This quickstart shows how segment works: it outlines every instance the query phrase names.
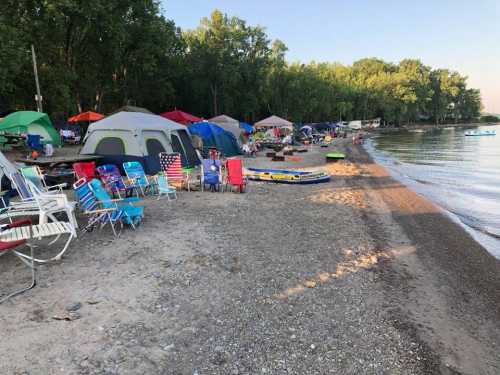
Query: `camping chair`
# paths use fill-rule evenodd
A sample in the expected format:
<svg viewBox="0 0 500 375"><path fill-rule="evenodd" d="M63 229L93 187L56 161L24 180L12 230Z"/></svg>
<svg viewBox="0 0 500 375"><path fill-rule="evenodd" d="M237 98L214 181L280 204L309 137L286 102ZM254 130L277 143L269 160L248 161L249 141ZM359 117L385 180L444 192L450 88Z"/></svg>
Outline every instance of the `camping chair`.
<svg viewBox="0 0 500 375"><path fill-rule="evenodd" d="M75 173L77 179L79 179L83 178L88 182L95 178L96 178L95 171L95 166L96 168L95 162L80 162L78 163L74 163L73 165L73 169Z"/></svg>
<svg viewBox="0 0 500 375"><path fill-rule="evenodd" d="M240 193L243 193L247 184L246 178L243 175L242 167L242 163L240 159L227 159L225 165L226 163L226 185L234 186L238 187Z"/></svg>
<svg viewBox="0 0 500 375"><path fill-rule="evenodd" d="M163 172L166 176L171 184L175 186L180 184L180 187L186 186L189 192L190 190L190 183L188 174L185 174L182 169L181 158L180 153L172 153L161 152L159 155L160 165Z"/></svg>
<svg viewBox="0 0 500 375"><path fill-rule="evenodd" d="M32 261L28 265L31 269L31 283L27 286L17 290L5 296L0 299L0 304L4 302L10 298L25 292L33 288L36 284L36 269L34 261L34 251L33 246L27 243L25 239L21 240L8 241L0 240L0 255L4 255L8 252L22 245L27 245L30 249L30 253ZM30 225L32 223L28 218L24 220L16 221L6 225L7 226L3 226L2 230L22 227L26 225ZM20 257L15 253L13 253L17 256L25 263L24 258Z"/></svg>
<svg viewBox="0 0 500 375"><path fill-rule="evenodd" d="M21 173L25 179L30 181L41 191L47 193L58 193L63 194L62 189L68 185L66 183L50 186L47 185L43 174L41 170L38 166L30 166L21 168Z"/></svg>
<svg viewBox="0 0 500 375"><path fill-rule="evenodd" d="M62 212L65 212L71 225L75 228L78 228L78 224L74 212L76 204L68 200L66 194L52 194L44 193L37 188L31 181L25 180L21 174L17 172L10 175L10 179L18 193L22 201L20 202L10 202L10 204L7 208L9 211L14 210L21 211L25 210L31 212L35 211L39 213L39 224L47 223L48 219L49 218L54 221L54 214Z"/></svg>
<svg viewBox="0 0 500 375"><path fill-rule="evenodd" d="M126 174L129 181L133 183L133 185L139 188L144 197L148 191L153 195L155 190L155 185L148 177L145 173L143 168L141 164L135 160L131 162L127 162L123 163L123 168Z"/></svg>
<svg viewBox="0 0 500 375"><path fill-rule="evenodd" d="M222 184L221 161L218 159L215 160L211 159L203 159L202 163L201 184L201 188L203 192L205 185L209 185L212 191L217 191L221 188Z"/></svg>
<svg viewBox="0 0 500 375"><path fill-rule="evenodd" d="M114 195L116 194L120 199L122 194L126 197L131 196L135 190L138 195L136 185L129 185L125 184L118 167L112 164L106 164L96 168L97 173L107 189Z"/></svg>
<svg viewBox="0 0 500 375"><path fill-rule="evenodd" d="M168 200L170 200L170 196L172 195L175 199L177 199L176 188L169 185L167 175L164 173L160 173L155 176L158 192L158 200L160 199L162 195L166 195Z"/></svg>
<svg viewBox="0 0 500 375"><path fill-rule="evenodd" d="M112 229L114 236L118 237L123 227L123 224L121 220L123 215L123 210L118 209L117 205L113 205L113 207L103 208L90 188L89 183L84 180L86 179L78 179L73 186L75 194L81 209L87 218L87 224L82 229L83 232L90 232L97 228L102 229L105 225L109 223ZM118 222L120 226L120 231L117 233L115 226Z"/></svg>
<svg viewBox="0 0 500 375"><path fill-rule="evenodd" d="M41 141L41 137L40 135L32 134L28 134L27 137L26 141L27 145L30 150L35 150L39 152L40 152L44 149L43 148Z"/></svg>
<svg viewBox="0 0 500 375"><path fill-rule="evenodd" d="M89 184L90 188L98 201L104 209L117 208L121 211L123 211L123 215L121 219L123 223L131 226L135 229L140 223L142 219L144 210L144 206L135 206L131 204L140 200L134 197L121 199L112 199L104 188L99 180L93 179Z"/></svg>

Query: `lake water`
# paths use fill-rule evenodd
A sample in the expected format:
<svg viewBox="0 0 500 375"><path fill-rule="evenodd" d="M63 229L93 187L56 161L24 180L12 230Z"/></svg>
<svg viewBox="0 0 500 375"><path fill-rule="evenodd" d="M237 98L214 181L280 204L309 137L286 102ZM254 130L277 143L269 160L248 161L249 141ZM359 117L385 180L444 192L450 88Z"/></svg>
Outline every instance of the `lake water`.
<svg viewBox="0 0 500 375"><path fill-rule="evenodd" d="M393 176L418 193L431 200L449 213L451 217L464 226L469 233L495 256L500 258L500 126L478 127L478 129L496 130L497 136L464 136L465 129L451 128L423 131L408 131L378 135L368 140L365 147L377 162L385 166Z"/></svg>

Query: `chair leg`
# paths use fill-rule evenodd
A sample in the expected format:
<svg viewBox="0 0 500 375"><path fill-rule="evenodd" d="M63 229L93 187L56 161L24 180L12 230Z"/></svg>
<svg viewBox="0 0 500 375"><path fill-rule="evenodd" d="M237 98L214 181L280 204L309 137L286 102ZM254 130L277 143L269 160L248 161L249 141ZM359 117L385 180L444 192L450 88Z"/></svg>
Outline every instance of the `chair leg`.
<svg viewBox="0 0 500 375"><path fill-rule="evenodd" d="M9 294L1 299L0 300L0 304L15 296L23 293L35 287L36 285L36 268L34 258L34 245L28 244L27 245L29 246L30 250L30 255L31 261L28 265L31 269L32 280L30 285L26 287ZM21 258L20 259L24 262L22 263L26 262ZM18 256L16 253L14 255Z"/></svg>

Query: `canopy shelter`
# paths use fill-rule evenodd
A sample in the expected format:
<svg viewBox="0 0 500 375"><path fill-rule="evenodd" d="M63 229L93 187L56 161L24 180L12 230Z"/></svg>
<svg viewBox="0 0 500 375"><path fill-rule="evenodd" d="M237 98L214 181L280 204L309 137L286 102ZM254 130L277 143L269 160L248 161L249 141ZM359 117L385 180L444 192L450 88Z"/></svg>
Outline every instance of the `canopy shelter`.
<svg viewBox="0 0 500 375"><path fill-rule="evenodd" d="M101 114L91 111L86 111L88 112L83 112L77 115L73 116L68 119L68 122L72 123L81 122L92 122L100 120L104 118L105 117Z"/></svg>
<svg viewBox="0 0 500 375"><path fill-rule="evenodd" d="M98 164L114 164L121 168L123 163L129 161L139 161L144 167L146 173L153 174L160 171L159 152L165 152L169 153L176 152L181 154L182 163L184 167L190 167L200 163L192 144L186 127L157 115L134 112L119 112L94 123L90 125L80 154L103 156Z"/></svg>
<svg viewBox="0 0 500 375"><path fill-rule="evenodd" d="M60 136L54 127L50 119L46 113L31 111L19 111L10 114L0 122L0 131L3 131L13 133L24 133L36 135L40 135L42 138L41 140L43 144L49 143L58 146L61 144Z"/></svg>
<svg viewBox="0 0 500 375"><path fill-rule="evenodd" d="M180 110L173 110L175 111L165 112L160 114L160 116L184 125L189 125L189 124L198 122L202 121L202 119L198 117Z"/></svg>
<svg viewBox="0 0 500 375"><path fill-rule="evenodd" d="M112 112L111 114L115 114L121 112L134 112L143 113L152 114L154 113L145 108L141 107L127 105L122 107L121 107Z"/></svg>
<svg viewBox="0 0 500 375"><path fill-rule="evenodd" d="M196 135L202 138L204 151L212 147L217 148L224 156L229 157L241 154L241 151L235 136L232 133L225 130L221 127L215 124L204 121L205 122L200 122L190 125L188 129L191 134Z"/></svg>
<svg viewBox="0 0 500 375"><path fill-rule="evenodd" d="M239 121L228 116L223 114L212 118L207 121L214 124L215 124L219 126L225 130L232 133L236 138L238 140L239 140L242 133L244 133L244 130L240 128L239 123Z"/></svg>
<svg viewBox="0 0 500 375"><path fill-rule="evenodd" d="M260 121L254 124L255 129L259 129L280 128L286 128L290 130L293 130L293 123L277 116L273 115Z"/></svg>
<svg viewBox="0 0 500 375"><path fill-rule="evenodd" d="M249 134L253 132L254 131L253 127L249 124L245 122L241 122L240 121L239 126L245 133L249 133Z"/></svg>

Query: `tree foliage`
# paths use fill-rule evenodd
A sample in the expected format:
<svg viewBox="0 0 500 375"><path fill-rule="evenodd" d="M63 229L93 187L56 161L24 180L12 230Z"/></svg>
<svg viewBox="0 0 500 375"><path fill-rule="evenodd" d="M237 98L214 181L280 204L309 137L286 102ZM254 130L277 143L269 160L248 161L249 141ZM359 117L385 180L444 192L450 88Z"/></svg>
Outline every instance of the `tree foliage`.
<svg viewBox="0 0 500 375"><path fill-rule="evenodd" d="M251 122L269 114L276 114L298 122L363 119L380 117L389 123L400 124L432 119L438 123L446 121L469 121L479 117L481 109L480 91L466 87L467 78L449 70L432 68L415 59L406 59L396 64L373 58L360 59L349 66L336 63L288 63L285 58L288 47L280 40L271 41L262 27L248 25L244 20L215 11L194 30L181 31L174 23L162 16L158 0L5 0L0 17L0 107L22 109L34 108L34 82L31 64L30 45L35 44L39 66L39 73L45 109L54 117L61 118L79 111L91 109L105 113L125 104L144 106L157 113L178 106L204 117L225 113Z"/></svg>

